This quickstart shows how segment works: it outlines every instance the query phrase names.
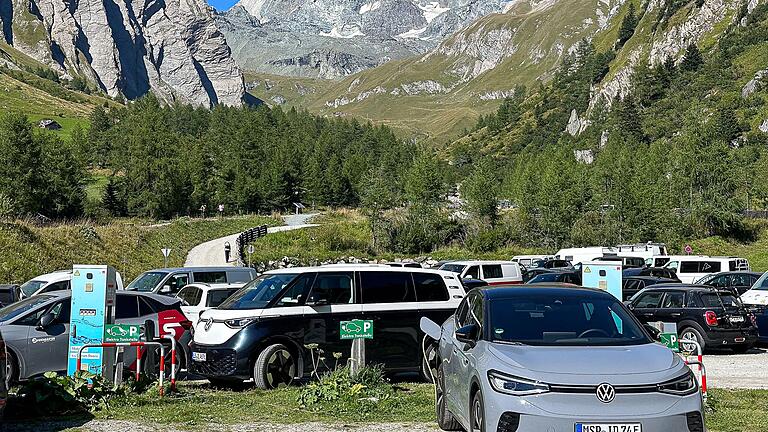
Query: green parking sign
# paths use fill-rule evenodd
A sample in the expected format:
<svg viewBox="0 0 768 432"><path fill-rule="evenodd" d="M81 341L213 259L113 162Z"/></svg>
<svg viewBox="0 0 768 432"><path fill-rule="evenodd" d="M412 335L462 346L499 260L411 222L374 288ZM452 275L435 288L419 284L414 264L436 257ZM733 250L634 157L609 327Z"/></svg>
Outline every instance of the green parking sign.
<svg viewBox="0 0 768 432"><path fill-rule="evenodd" d="M104 342L117 343L138 342L140 339L140 325L120 324L106 324L104 331Z"/></svg>
<svg viewBox="0 0 768 432"><path fill-rule="evenodd" d="M360 339L373 339L373 321L369 320L352 320L350 321L342 321L340 324L340 336L341 340Z"/></svg>
<svg viewBox="0 0 768 432"><path fill-rule="evenodd" d="M678 335L675 333L661 333L659 336L659 341L664 345L674 351L679 353L679 346Z"/></svg>

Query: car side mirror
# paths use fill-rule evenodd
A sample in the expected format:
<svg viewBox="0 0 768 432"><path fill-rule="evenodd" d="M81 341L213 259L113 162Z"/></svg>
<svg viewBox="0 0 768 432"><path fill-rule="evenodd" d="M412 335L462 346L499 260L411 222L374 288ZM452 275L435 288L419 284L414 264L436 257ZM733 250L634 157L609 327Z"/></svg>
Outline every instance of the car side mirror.
<svg viewBox="0 0 768 432"><path fill-rule="evenodd" d="M471 324L460 328L455 331L455 336L458 341L467 344L472 347L476 346L479 328L476 324Z"/></svg>
<svg viewBox="0 0 768 432"><path fill-rule="evenodd" d="M644 324L643 326L653 339L658 341L660 336L661 332L660 330L653 326L648 324Z"/></svg>
<svg viewBox="0 0 768 432"><path fill-rule="evenodd" d="M42 330L46 329L48 327L54 322L55 318L54 314L50 313L47 313L41 317L36 328L36 329L41 331Z"/></svg>

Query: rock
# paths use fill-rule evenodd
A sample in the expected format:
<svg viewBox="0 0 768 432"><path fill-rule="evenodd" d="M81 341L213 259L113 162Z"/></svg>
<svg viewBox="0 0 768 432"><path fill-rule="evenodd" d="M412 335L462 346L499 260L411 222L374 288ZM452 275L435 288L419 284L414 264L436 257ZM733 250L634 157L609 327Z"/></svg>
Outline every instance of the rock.
<svg viewBox="0 0 768 432"><path fill-rule="evenodd" d="M759 127L759 130L764 133L768 133L768 119L765 119Z"/></svg>
<svg viewBox="0 0 768 432"><path fill-rule="evenodd" d="M604 130L602 133L600 138L599 149L603 149L607 144L609 139L610 134L608 130Z"/></svg>
<svg viewBox="0 0 768 432"><path fill-rule="evenodd" d="M764 69L757 72L754 76L742 89L742 98L746 99L754 93L759 90L764 86L764 79L768 78L768 69Z"/></svg>
<svg viewBox="0 0 768 432"><path fill-rule="evenodd" d="M589 149L583 150L574 150L574 156L577 162L589 165L594 162L594 155L593 151Z"/></svg>
<svg viewBox="0 0 768 432"><path fill-rule="evenodd" d="M136 0L132 1L96 0L81 0L77 2L66 2L59 0L13 0L14 10L34 12L26 15L15 12L11 22L13 47L63 73L84 77L113 97L121 94L129 99L135 99L151 91L165 102L180 102L209 107L219 103L229 105L240 106L245 91L242 73L232 58L230 50L222 34L216 27L211 10L203 0Z"/></svg>
<svg viewBox="0 0 768 432"><path fill-rule="evenodd" d="M568 124L565 131L574 137L579 135L581 133L588 127L590 123L588 119L581 119L575 109L573 109L570 116Z"/></svg>
<svg viewBox="0 0 768 432"><path fill-rule="evenodd" d="M287 102L286 98L280 95L275 95L271 97L271 99L274 103L278 105L282 105L286 103Z"/></svg>

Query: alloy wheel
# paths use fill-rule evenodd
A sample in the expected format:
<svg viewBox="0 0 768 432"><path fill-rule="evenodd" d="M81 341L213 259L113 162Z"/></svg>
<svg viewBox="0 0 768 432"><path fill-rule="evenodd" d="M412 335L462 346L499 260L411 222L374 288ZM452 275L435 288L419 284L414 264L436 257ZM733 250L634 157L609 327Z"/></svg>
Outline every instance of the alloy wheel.
<svg viewBox="0 0 768 432"><path fill-rule="evenodd" d="M472 432L483 432L483 423L484 417L482 404L479 398L475 398L473 405L473 414Z"/></svg>
<svg viewBox="0 0 768 432"><path fill-rule="evenodd" d="M270 357L267 363L267 370L265 376L267 382L271 388L275 388L281 385L290 385L292 382L295 375L295 366L291 355L286 349L282 349L274 352Z"/></svg>

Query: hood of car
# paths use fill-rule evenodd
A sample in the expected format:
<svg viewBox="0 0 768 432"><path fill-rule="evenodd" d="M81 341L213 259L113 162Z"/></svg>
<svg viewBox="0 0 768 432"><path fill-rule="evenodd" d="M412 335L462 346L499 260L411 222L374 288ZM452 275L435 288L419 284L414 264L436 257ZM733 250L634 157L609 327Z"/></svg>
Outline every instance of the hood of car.
<svg viewBox="0 0 768 432"><path fill-rule="evenodd" d="M740 298L742 302L747 305L768 305L768 290L761 290L753 289L744 293Z"/></svg>
<svg viewBox="0 0 768 432"><path fill-rule="evenodd" d="M487 350L503 364L511 368L556 375L592 375L596 376L650 374L666 371L681 364L680 358L664 346L654 343L632 346L565 346L561 347L543 346L522 346L491 343Z"/></svg>

